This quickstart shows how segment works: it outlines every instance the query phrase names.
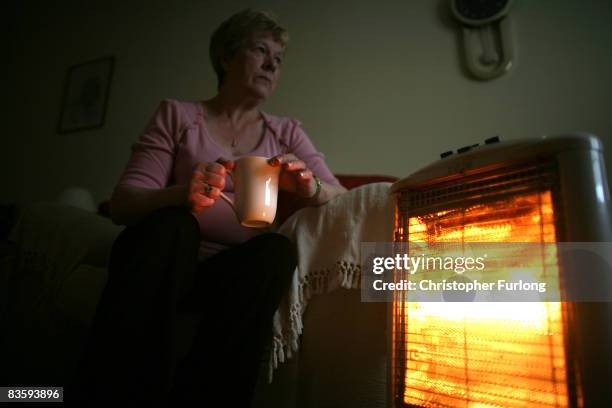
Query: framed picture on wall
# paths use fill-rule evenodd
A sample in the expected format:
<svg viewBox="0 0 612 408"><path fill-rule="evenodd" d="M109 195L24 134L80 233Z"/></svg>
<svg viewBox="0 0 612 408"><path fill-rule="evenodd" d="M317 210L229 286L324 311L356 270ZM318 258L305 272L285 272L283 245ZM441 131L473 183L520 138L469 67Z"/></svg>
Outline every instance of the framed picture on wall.
<svg viewBox="0 0 612 408"><path fill-rule="evenodd" d="M63 92L58 132L65 133L101 127L104 122L114 63L114 57L106 57L74 65L69 68L66 78Z"/></svg>

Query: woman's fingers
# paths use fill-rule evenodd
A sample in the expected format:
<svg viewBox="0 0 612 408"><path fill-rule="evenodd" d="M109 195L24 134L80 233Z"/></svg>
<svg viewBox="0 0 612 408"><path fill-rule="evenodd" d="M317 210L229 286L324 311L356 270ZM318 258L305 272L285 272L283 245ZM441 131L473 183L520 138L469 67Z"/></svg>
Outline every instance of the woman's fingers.
<svg viewBox="0 0 612 408"><path fill-rule="evenodd" d="M297 179L299 187L297 189L299 194L305 197L310 197L314 194L313 187L313 173L309 170L305 170L298 173L298 177ZM316 190L316 185L314 187Z"/></svg>
<svg viewBox="0 0 612 408"><path fill-rule="evenodd" d="M269 159L268 162L271 166L276 167L277 167L282 164L281 158L285 155L278 155Z"/></svg>
<svg viewBox="0 0 612 408"><path fill-rule="evenodd" d="M268 162L271 166L276 167L277 167L284 164L295 161L299 161L299 160L294 154L288 153L286 154L281 154L273 157L268 160Z"/></svg>
<svg viewBox="0 0 612 408"><path fill-rule="evenodd" d="M227 160L223 158L218 158L216 161L216 163L221 164L224 169L229 170L233 170L235 166L235 162L232 160Z"/></svg>
<svg viewBox="0 0 612 408"><path fill-rule="evenodd" d="M306 164L301 160L293 154L289 153L287 154L282 154L272 157L268 162L271 166L275 167L282 166L282 169L286 171L294 171L306 169Z"/></svg>
<svg viewBox="0 0 612 408"><path fill-rule="evenodd" d="M208 197L213 199L217 199L220 195L221 189L215 187L208 183L206 183L200 180L192 180L190 184L189 193L192 194L200 194Z"/></svg>
<svg viewBox="0 0 612 408"><path fill-rule="evenodd" d="M305 185L309 185L310 181L313 177L313 175L312 171L308 170L303 170L305 171L300 171L298 174L298 182Z"/></svg>
<svg viewBox="0 0 612 408"><path fill-rule="evenodd" d="M225 176L227 168L230 164L233 166L233 161L228 161L226 165L217 162L207 163L197 163L193 171L203 175L207 173L212 173L217 174L221 176Z"/></svg>
<svg viewBox="0 0 612 408"><path fill-rule="evenodd" d="M220 196L221 191L220 189L209 184L205 184L203 187L203 194L208 197L214 200L218 199Z"/></svg>
<svg viewBox="0 0 612 408"><path fill-rule="evenodd" d="M225 176L226 172L226 168L222 163L214 162L212 163L208 163L206 167L206 171L212 173L217 174L221 176Z"/></svg>
<svg viewBox="0 0 612 408"><path fill-rule="evenodd" d="M290 161L283 163L282 168L283 170L292 172L294 171L298 171L306 169L306 165L303 161L299 160L293 160L295 161Z"/></svg>
<svg viewBox="0 0 612 408"><path fill-rule="evenodd" d="M215 199L209 196L212 188L199 181L192 181L189 186L188 201L191 211L198 212L205 208L212 206L215 202Z"/></svg>
<svg viewBox="0 0 612 408"><path fill-rule="evenodd" d="M212 206L220 196L220 190L207 184L196 182L191 182L190 189L188 198L188 202L191 210L195 212L198 212L204 209Z"/></svg>
<svg viewBox="0 0 612 408"><path fill-rule="evenodd" d="M189 203L191 211L195 212L199 212L206 208L211 207L216 201L200 194L194 194L189 196Z"/></svg>
<svg viewBox="0 0 612 408"><path fill-rule="evenodd" d="M280 187L285 190L295 192L299 195L305 197L311 196L313 193L313 174L311 170L307 168L306 163L290 153L275 156L269 160L269 164L275 167L280 165L282 170L280 181Z"/></svg>
<svg viewBox="0 0 612 408"><path fill-rule="evenodd" d="M218 175L220 174L214 173L206 173L202 181L205 183L210 185L219 189L221 189L225 188L225 177Z"/></svg>
<svg viewBox="0 0 612 408"><path fill-rule="evenodd" d="M233 161L225 161L222 163L217 162L211 163L199 163L195 166L191 176L188 195L188 201L191 211L198 212L213 205L220 196L221 191L225 188L225 183L226 171L234 166Z"/></svg>
<svg viewBox="0 0 612 408"><path fill-rule="evenodd" d="M206 163L208 164L199 163L196 167L192 173L192 180L196 180L208 184L221 190L225 187L226 172L226 168L222 164L218 163Z"/></svg>

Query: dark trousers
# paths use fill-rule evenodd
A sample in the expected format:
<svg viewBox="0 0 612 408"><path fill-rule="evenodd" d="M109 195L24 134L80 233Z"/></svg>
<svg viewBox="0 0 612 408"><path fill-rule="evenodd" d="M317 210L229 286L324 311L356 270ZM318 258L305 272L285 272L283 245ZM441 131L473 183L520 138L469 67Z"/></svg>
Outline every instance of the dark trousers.
<svg viewBox="0 0 612 408"><path fill-rule="evenodd" d="M67 392L66 401L75 400L79 406L131 406L138 403L148 406L160 406L170 402L175 406L213 406L213 401L227 401L222 405L230 407L248 407L255 387L264 351L271 338L272 317L289 286L297 262L295 246L282 235L269 233L260 235L244 243L223 251L200 263L197 259L200 236L198 221L184 208L167 208L155 212L138 225L126 228L114 243L109 268L109 280L101 298L73 385ZM174 368L174 347L176 320L180 313L195 314L201 318L192 346L186 358Z"/></svg>

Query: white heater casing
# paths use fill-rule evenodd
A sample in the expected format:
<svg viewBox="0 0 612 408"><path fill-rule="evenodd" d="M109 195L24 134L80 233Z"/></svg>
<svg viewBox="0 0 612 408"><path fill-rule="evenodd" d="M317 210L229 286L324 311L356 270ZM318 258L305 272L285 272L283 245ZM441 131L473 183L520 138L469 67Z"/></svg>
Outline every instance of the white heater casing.
<svg viewBox="0 0 612 408"><path fill-rule="evenodd" d="M460 183L463 178L487 172L492 172L524 163L545 162L556 162L559 193L554 206L561 209L564 215L558 219L564 224L558 226L562 234L557 241L574 242L612 242L612 233L610 195L605 169L602 143L597 137L584 133L577 133L489 144L444 158L393 184L391 192L396 195L398 206L402 194L427 188L443 183ZM582 406L612 406L612 389L607 382L612 376L612 302L574 302L572 306L573 321L570 340L576 353L578 376L580 380ZM390 360L388 374L389 393L388 407L397 407L394 400L395 362ZM593 283L607 287L612 301L612 276L606 276L602 282ZM392 322L393 304L389 303L388 333L393 333L394 327ZM389 355L394 356L393 336L389 335Z"/></svg>

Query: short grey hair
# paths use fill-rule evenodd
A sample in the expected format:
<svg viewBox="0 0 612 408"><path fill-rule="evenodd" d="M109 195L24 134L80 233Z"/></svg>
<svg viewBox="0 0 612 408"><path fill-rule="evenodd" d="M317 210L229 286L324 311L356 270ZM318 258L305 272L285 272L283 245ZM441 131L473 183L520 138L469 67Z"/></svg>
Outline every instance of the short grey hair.
<svg viewBox="0 0 612 408"><path fill-rule="evenodd" d="M238 50L252 33L261 31L271 33L274 39L281 44L284 48L289 40L289 35L287 30L278 23L276 17L270 12L247 9L235 14L221 24L214 32L211 37L209 49L209 53L210 59L217 77L217 88L220 88L223 82L225 74L223 63L231 59Z"/></svg>

